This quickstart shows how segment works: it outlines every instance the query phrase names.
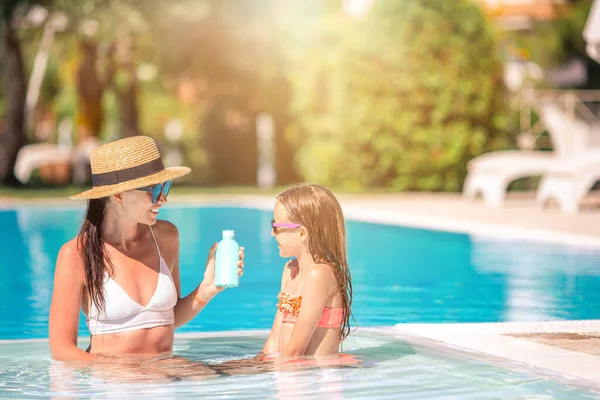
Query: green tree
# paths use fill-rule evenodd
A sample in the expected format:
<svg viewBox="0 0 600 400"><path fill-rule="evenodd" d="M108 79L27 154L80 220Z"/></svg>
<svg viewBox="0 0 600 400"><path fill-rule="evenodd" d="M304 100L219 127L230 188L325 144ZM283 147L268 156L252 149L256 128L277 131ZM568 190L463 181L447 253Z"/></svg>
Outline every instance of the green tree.
<svg viewBox="0 0 600 400"><path fill-rule="evenodd" d="M19 149L26 143L25 126L25 116L24 111L27 85L25 79L25 75L20 41L13 22L15 12L19 6L25 6L27 2L18 0L6 0L0 7L0 29L3 66L4 93L7 98L6 115L6 130L0 133L0 183L15 185L19 183L14 175L13 170Z"/></svg>
<svg viewBox="0 0 600 400"><path fill-rule="evenodd" d="M595 89L600 88L600 64L588 56L585 49L586 44L583 38L583 32L593 1L589 0L571 0L568 4L556 7L557 18L551 20L534 22L530 30L522 31L508 31L503 34L505 42L511 44L513 48L525 49L529 59L544 68L552 68L576 58L583 60L586 64L588 76L587 82L582 85L581 89ZM509 52L509 56L514 56L513 52Z"/></svg>
<svg viewBox="0 0 600 400"><path fill-rule="evenodd" d="M206 157L205 168L194 168L196 176L201 176L200 169L206 170L204 181L214 184L255 184L257 161L255 122L257 115L266 111L274 117L276 128L276 142L277 174L279 183L298 179L292 168L293 152L282 134L289 121L288 111L290 86L286 76L279 23L288 17L281 15L282 9L295 2L283 2L275 0L180 0L161 10L148 7L144 13L152 22L152 36L156 41L156 54L153 61L158 65L163 80L175 86L184 82L194 87L197 97L195 104L199 121L195 137L187 142L189 148L203 149ZM202 157L193 157L190 161L195 162Z"/></svg>
<svg viewBox="0 0 600 400"><path fill-rule="evenodd" d="M466 171L466 163L492 145L500 122L498 107L502 88L500 63L495 53L494 35L479 6L470 1L424 0L405 1L378 1L364 20L355 21L340 17L326 21L329 27L311 47L294 75L294 111L299 123L289 133L301 147L297 160L299 169L306 179L344 188L390 187L400 190L456 190L461 187Z"/></svg>

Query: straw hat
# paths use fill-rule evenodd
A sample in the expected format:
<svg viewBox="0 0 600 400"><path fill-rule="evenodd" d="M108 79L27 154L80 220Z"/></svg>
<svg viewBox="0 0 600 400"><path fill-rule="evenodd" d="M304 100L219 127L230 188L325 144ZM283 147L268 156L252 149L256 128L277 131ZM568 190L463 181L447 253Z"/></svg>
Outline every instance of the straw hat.
<svg viewBox="0 0 600 400"><path fill-rule="evenodd" d="M181 177L191 172L189 167L175 167L165 168L163 164L156 144L152 138L144 136L133 136L96 147L90 154L93 188L69 197L73 199L97 199L118 193L159 183Z"/></svg>

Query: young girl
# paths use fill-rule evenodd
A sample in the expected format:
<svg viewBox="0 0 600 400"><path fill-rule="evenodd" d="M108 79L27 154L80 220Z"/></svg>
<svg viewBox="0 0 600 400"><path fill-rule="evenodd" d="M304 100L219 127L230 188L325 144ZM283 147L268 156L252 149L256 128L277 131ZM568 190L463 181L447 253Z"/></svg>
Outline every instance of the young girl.
<svg viewBox="0 0 600 400"><path fill-rule="evenodd" d="M284 269L281 284L281 291L278 296L277 310L271 332L264 345L261 355L268 359L280 356L284 359L297 358L303 356L320 356L337 354L342 340L348 336L350 330L349 321L351 312L352 292L351 276L346 257L345 228L343 215L340 205L332 192L323 186L312 184L303 184L287 189L277 197L272 224L272 233L278 244L281 257L294 259L287 262Z"/></svg>

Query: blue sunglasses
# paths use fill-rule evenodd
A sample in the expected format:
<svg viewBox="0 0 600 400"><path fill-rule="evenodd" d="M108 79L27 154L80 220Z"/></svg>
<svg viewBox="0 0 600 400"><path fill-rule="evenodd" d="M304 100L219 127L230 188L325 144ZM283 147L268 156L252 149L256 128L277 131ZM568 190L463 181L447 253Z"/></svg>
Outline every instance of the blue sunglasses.
<svg viewBox="0 0 600 400"><path fill-rule="evenodd" d="M150 192L152 195L152 203L155 204L157 203L162 193L167 197L171 187L172 181L173 180L169 180L162 183L157 184L136 189L141 191Z"/></svg>

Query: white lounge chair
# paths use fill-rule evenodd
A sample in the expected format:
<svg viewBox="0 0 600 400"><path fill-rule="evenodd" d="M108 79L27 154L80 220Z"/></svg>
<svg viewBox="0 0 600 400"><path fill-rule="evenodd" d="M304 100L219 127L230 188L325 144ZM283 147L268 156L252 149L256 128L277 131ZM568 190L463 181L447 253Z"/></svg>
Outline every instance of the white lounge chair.
<svg viewBox="0 0 600 400"><path fill-rule="evenodd" d="M71 155L72 149L70 146L58 145L47 143L38 143L24 146L19 151L14 168L14 172L15 176L20 182L25 184L29 182L33 171L45 165L67 164L71 164Z"/></svg>
<svg viewBox="0 0 600 400"><path fill-rule="evenodd" d="M504 201L508 185L513 181L520 178L536 176L543 176L549 172L575 169L579 171L586 170L587 165L595 165L596 161L600 164L600 154L596 152L591 152L588 148L591 136L591 127L586 123L567 116L557 107L553 105L543 105L541 109L540 116L549 133L554 148L553 152L515 150L491 152L478 157L470 161L468 165L468 172L463 189L463 196L468 199L474 199L477 194L481 194L486 204L492 207L500 207ZM553 188L557 185L553 184L549 188L544 185L547 195L544 199L554 195ZM583 153L587 155L582 158Z"/></svg>
<svg viewBox="0 0 600 400"><path fill-rule="evenodd" d="M488 153L473 159L468 165L469 171L464 184L463 197L472 200L480 193L486 205L497 209L503 204L508 186L512 181L522 178L542 175L554 163L558 162L559 157L551 152L508 150Z"/></svg>
<svg viewBox="0 0 600 400"><path fill-rule="evenodd" d="M544 173L536 194L536 203L543 208L550 200L555 199L561 211L566 214L574 214L579 212L581 202L591 189L596 182L600 179L600 150L587 150L576 158L567 163L557 163L549 166Z"/></svg>
<svg viewBox="0 0 600 400"><path fill-rule="evenodd" d="M589 56L596 61L600 63L600 3L598 0L594 0L587 18L582 35L586 43L586 51Z"/></svg>
<svg viewBox="0 0 600 400"><path fill-rule="evenodd" d="M73 179L75 183L83 183L87 178L86 173L89 169L89 157L92 150L101 143L97 138L88 138L76 146L45 143L30 144L22 147L18 153L16 162L13 170L16 177L21 183L28 183L34 170L46 165L67 164L73 166Z"/></svg>
<svg viewBox="0 0 600 400"><path fill-rule="evenodd" d="M544 174L536 195L536 202L542 207L546 205L548 201L554 198L557 202L562 212L567 213L578 213L581 201L600 178L600 157L597 150L588 150L568 165L554 165ZM590 57L600 63L600 4L599 0L594 0L583 31L583 37L586 42L586 51ZM591 135L589 144L593 147L597 147L598 135ZM600 131L597 126L590 129Z"/></svg>

